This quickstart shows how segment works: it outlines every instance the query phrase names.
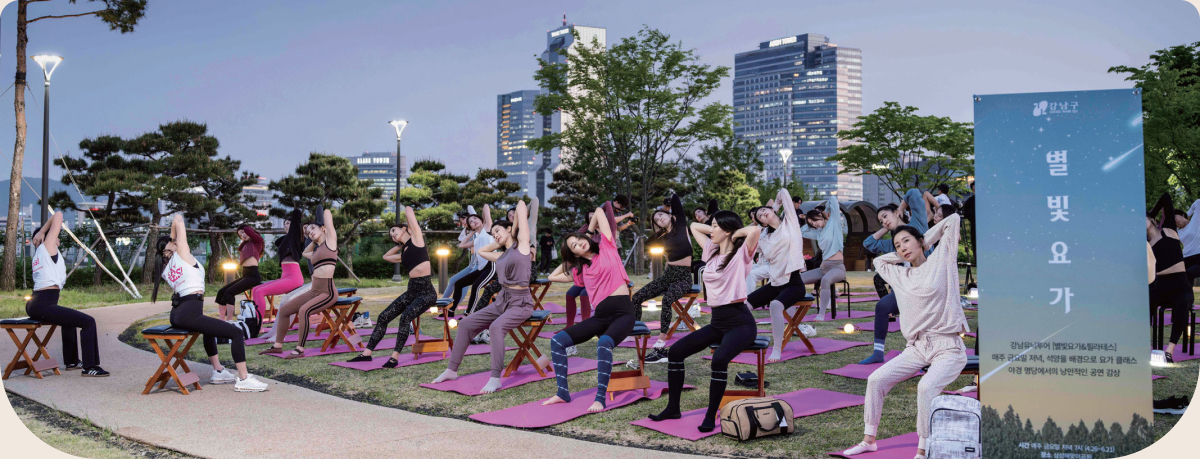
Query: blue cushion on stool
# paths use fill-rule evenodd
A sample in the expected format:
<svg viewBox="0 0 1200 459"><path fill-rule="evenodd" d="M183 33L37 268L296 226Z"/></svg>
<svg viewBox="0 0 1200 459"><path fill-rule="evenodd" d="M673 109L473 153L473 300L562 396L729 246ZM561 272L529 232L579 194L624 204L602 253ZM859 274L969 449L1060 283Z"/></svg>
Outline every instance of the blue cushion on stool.
<svg viewBox="0 0 1200 459"><path fill-rule="evenodd" d="M168 324L166 325L161 325L147 328L142 330L142 334L175 335L188 335L195 332L187 329L173 327Z"/></svg>
<svg viewBox="0 0 1200 459"><path fill-rule="evenodd" d="M452 298L438 298L436 301L436 305L442 307L448 306L448 305L452 304Z"/></svg>
<svg viewBox="0 0 1200 459"><path fill-rule="evenodd" d="M551 314L551 311L541 310L536 310L531 314L530 318L525 321L544 321L548 319Z"/></svg>
<svg viewBox="0 0 1200 459"><path fill-rule="evenodd" d="M0 320L0 325L40 325L43 323L36 319L26 317L21 318L17 318L7 319Z"/></svg>
<svg viewBox="0 0 1200 459"><path fill-rule="evenodd" d="M771 336L758 336L750 346L746 348L747 351L762 350L769 348L771 344ZM721 346L719 342L718 343L714 343L709 347L712 349L717 349Z"/></svg>
<svg viewBox="0 0 1200 459"><path fill-rule="evenodd" d="M970 371L979 372L979 360L978 356L973 355L969 355L967 358L967 362L965 367L963 371Z"/></svg>
<svg viewBox="0 0 1200 459"><path fill-rule="evenodd" d="M799 300L798 303L801 302L807 302L811 303L816 301L816 299L812 294L808 294L806 293L804 297Z"/></svg>
<svg viewBox="0 0 1200 459"><path fill-rule="evenodd" d="M530 284L540 285L549 284L552 282L548 279L544 278L540 278L530 282L532 283Z"/></svg>
<svg viewBox="0 0 1200 459"><path fill-rule="evenodd" d="M362 297L356 296L352 296L350 297L341 297L336 301L335 305L344 305L351 304L362 301Z"/></svg>
<svg viewBox="0 0 1200 459"><path fill-rule="evenodd" d="M648 335L651 333L649 328L647 327L645 323L641 321L637 321L629 335L630 336L641 336Z"/></svg>
<svg viewBox="0 0 1200 459"><path fill-rule="evenodd" d="M357 288L352 287L348 287L346 288L338 288L337 290L339 295L350 294L356 293L357 289Z"/></svg>
<svg viewBox="0 0 1200 459"><path fill-rule="evenodd" d="M690 289L688 293L691 294L699 294L702 290L702 286L699 284L693 284Z"/></svg>

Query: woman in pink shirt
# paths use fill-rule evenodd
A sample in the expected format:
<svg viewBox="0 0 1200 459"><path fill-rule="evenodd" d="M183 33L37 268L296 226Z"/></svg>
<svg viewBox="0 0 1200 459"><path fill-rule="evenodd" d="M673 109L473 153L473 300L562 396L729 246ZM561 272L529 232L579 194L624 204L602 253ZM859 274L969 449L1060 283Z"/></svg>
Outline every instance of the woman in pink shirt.
<svg viewBox="0 0 1200 459"><path fill-rule="evenodd" d="M258 268L259 260L262 256L265 244L263 239L254 228L245 224L237 226L237 235L242 242L238 249L240 257L239 262L242 269L242 277L237 278L218 290L216 297L216 301L218 305L218 315L221 320L230 320L233 316L231 308L235 303L236 296L261 284L261 278Z"/></svg>
<svg viewBox="0 0 1200 459"><path fill-rule="evenodd" d="M704 350L714 343L721 343L712 358L708 409L697 430L710 433L715 427L715 418L727 384L727 369L729 362L753 343L757 336L755 321L746 302L747 292L746 278L750 270L753 254L760 238L760 228L756 226L743 227L741 218L733 211L717 211L712 218L712 226L693 222L690 227L694 238L703 248L703 259L707 265L702 277L707 289L708 302L712 307L712 319L710 324L684 337L670 347L668 354L668 371L669 399L667 408L659 414L649 416L652 421L681 418L680 400L685 374L684 359Z"/></svg>
<svg viewBox="0 0 1200 459"><path fill-rule="evenodd" d="M560 252L563 262L548 278L554 282L573 282L571 271L581 276L586 289L596 308L592 316L555 334L551 341L551 358L544 355L539 358L539 365L545 366L553 361L558 390L556 396L544 401L543 405L570 402L571 398L568 383L567 348L597 337L597 389L594 402L588 409L589 413L604 410L607 391L612 365L612 349L630 334L636 322L628 285L628 277L613 240L614 232L603 208L597 208L588 226L588 232L599 231L599 243L586 233L573 233L564 238Z"/></svg>

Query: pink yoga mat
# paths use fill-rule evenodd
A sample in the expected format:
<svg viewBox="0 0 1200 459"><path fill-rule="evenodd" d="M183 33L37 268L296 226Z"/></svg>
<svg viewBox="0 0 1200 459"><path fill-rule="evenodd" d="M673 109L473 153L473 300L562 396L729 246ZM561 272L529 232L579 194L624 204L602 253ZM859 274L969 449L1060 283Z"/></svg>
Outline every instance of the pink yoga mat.
<svg viewBox="0 0 1200 459"><path fill-rule="evenodd" d="M1192 360L1196 359L1200 359L1200 351L1195 355L1189 355L1185 352L1180 349L1177 349L1176 353L1173 354L1173 358L1175 362L1180 362Z"/></svg>
<svg viewBox="0 0 1200 459"><path fill-rule="evenodd" d="M824 338L812 338L811 341L818 355L841 351L852 347L861 346L867 346L871 344L866 342L847 341ZM780 361L773 363L777 363L793 359L812 355L799 338L795 338L783 349ZM757 365L757 357L752 354L741 354L731 362L752 365ZM707 355L702 358L711 360L712 356ZM768 357L771 351L767 349Z"/></svg>
<svg viewBox="0 0 1200 459"><path fill-rule="evenodd" d="M680 332L676 331L670 339L666 340L666 347L670 346L689 334L691 332ZM657 329L651 327L651 336L647 345L649 347L653 347L657 339ZM637 346L634 341L623 341L625 342L619 343L617 347L626 348L636 348Z"/></svg>
<svg viewBox="0 0 1200 459"><path fill-rule="evenodd" d="M822 371L823 373L841 376L854 379L866 380L870 374L880 367L886 362L891 360L902 353L901 351L892 350L887 352L884 357L885 361L884 363L868 364L864 365L856 364L850 364L840 368Z"/></svg>
<svg viewBox="0 0 1200 459"><path fill-rule="evenodd" d="M875 452L865 453L853 456L845 456L841 454L845 449L828 453L831 456L849 459L912 459L916 454L919 441L918 433L915 432L907 434L877 441L878 450ZM846 449L855 446L849 444Z"/></svg>
<svg viewBox="0 0 1200 459"><path fill-rule="evenodd" d="M853 325L861 331L875 331L874 322L857 323ZM897 320L896 322L889 322L887 327L888 333L900 332L900 324Z"/></svg>
<svg viewBox="0 0 1200 459"><path fill-rule="evenodd" d="M305 349L303 358L317 356L353 352L357 352L359 349L351 349L348 345L341 341L338 345L334 346L323 352L321 350L321 341L310 340L308 344L312 346ZM393 349L396 343L396 338L385 338L377 345L377 349ZM278 358L282 358L291 352L293 348L285 346L283 354L266 354ZM411 346L415 341L415 337L409 336L406 342L405 346ZM430 337L422 336L422 339L433 339Z"/></svg>
<svg viewBox="0 0 1200 459"><path fill-rule="evenodd" d="M844 297L838 298L838 303L855 303L876 302L880 300L878 296L874 294L869 295L871 296L864 296Z"/></svg>
<svg viewBox="0 0 1200 459"><path fill-rule="evenodd" d="M376 357L370 361L364 362L331 362L330 365L346 368L364 371L369 371L383 369L383 365L390 359L390 351L380 357ZM436 352L432 353L424 353L418 358L414 358L414 354L410 353L403 353L398 360L397 368L445 360L448 356L444 357L442 352ZM468 347L465 355L477 355L490 353L490 345L472 345Z"/></svg>
<svg viewBox="0 0 1200 459"><path fill-rule="evenodd" d="M967 397L972 398L977 400L978 398L978 393L979 392L975 391L959 394L952 391L943 391L944 394L953 395L958 395Z"/></svg>
<svg viewBox="0 0 1200 459"><path fill-rule="evenodd" d="M1168 377L1165 376L1157 375L1152 375L1152 381L1160 379L1164 379Z"/></svg>
<svg viewBox="0 0 1200 459"><path fill-rule="evenodd" d="M547 301L543 301L542 305L544 310L546 310L554 314L565 314L567 311L565 306L552 302ZM581 314L581 306L577 304L576 310L576 314Z"/></svg>
<svg viewBox="0 0 1200 459"><path fill-rule="evenodd" d="M832 320L858 319L859 318L873 317L875 315L873 310L868 311L860 310L853 310L847 315L845 311L843 310L839 312L837 319L831 319L832 314L828 311L825 317L827 321ZM815 307L809 310L815 313L807 315L803 318L803 322L813 322L816 317ZM757 324L770 324L771 322L770 317L755 320ZM789 314L793 311L789 310Z"/></svg>
<svg viewBox="0 0 1200 459"><path fill-rule="evenodd" d="M546 399L540 399L521 405L501 410L470 415L471 419L488 424L524 428L540 428L556 425L589 414L587 410L595 401L596 389L594 387L583 391L572 393L570 402L546 406L540 404ZM606 408L602 412L616 409L633 403L642 399L657 399L667 392L667 383L653 380L648 391L649 395L644 395L642 390L623 391L615 394L613 400L606 401Z"/></svg>
<svg viewBox="0 0 1200 459"><path fill-rule="evenodd" d="M843 297L848 296L878 296L877 292L858 292L853 291L849 292L842 292L839 296Z"/></svg>
<svg viewBox="0 0 1200 459"><path fill-rule="evenodd" d="M244 345L256 345L269 343L273 343L274 339L252 338L245 341ZM363 329L357 329L356 332L359 336L366 337L370 336L373 331L370 327ZM291 343L298 342L299 338L299 334L292 334L285 336L284 341L286 343ZM325 340L329 335L328 331L317 335L309 336L309 341L316 340ZM384 334L395 334L398 332L398 328L387 328Z"/></svg>
<svg viewBox="0 0 1200 459"><path fill-rule="evenodd" d="M476 396L490 378L490 371L461 376L456 379L435 384L427 383L419 386L436 390L450 392L457 392L464 395ZM501 390L555 377L552 368L547 369L545 377L539 376L531 364L524 364L508 377L503 379ZM596 360L574 357L568 358L569 374L575 374L595 370L598 364Z"/></svg>
<svg viewBox="0 0 1200 459"><path fill-rule="evenodd" d="M772 396L790 404L794 411L794 418L809 416L847 407L863 405L866 399L862 396L849 394L821 389L809 388ZM706 433L699 432L696 428L702 421L706 408L683 412L680 419L656 422L646 418L630 423L669 435L693 441L720 434L719 429Z"/></svg>
<svg viewBox="0 0 1200 459"><path fill-rule="evenodd" d="M977 333L973 332L967 332L969 333L964 333L964 336L968 336L973 338L977 338Z"/></svg>

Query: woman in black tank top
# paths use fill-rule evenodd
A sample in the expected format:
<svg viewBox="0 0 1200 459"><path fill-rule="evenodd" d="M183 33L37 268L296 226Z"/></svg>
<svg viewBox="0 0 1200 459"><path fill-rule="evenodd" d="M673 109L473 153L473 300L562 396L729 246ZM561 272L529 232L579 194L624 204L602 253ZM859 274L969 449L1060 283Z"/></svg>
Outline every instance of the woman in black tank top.
<svg viewBox="0 0 1200 459"><path fill-rule="evenodd" d="M436 304L437 292L434 288L431 279L431 267L426 242L413 210L410 206L404 209L406 222L394 224L389 228L389 234L394 243L399 244L387 252L382 258L387 261L402 264L409 275L407 291L394 300L379 316L365 350L359 355L349 360L349 362L362 362L371 361L373 352L382 340L390 323L399 317L398 330L394 350L388 360L381 366L385 368L395 368L400 362L401 352L409 337L409 328L407 324Z"/></svg>
<svg viewBox="0 0 1200 459"><path fill-rule="evenodd" d="M1170 308L1172 325L1169 342L1164 349L1167 363L1174 363L1173 352L1179 340L1189 325L1188 310L1192 307L1195 297L1184 265L1182 244L1178 236L1175 219L1175 212L1169 194L1164 193L1147 217L1147 237L1156 261L1156 276L1149 288L1150 311L1152 319L1158 307Z"/></svg>

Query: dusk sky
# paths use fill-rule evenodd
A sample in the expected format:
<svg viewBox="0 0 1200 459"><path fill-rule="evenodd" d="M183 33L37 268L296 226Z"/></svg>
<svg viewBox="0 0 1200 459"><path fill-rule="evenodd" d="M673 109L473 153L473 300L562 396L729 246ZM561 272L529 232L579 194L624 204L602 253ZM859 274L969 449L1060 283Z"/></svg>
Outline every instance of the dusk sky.
<svg viewBox="0 0 1200 459"><path fill-rule="evenodd" d="M546 41L546 31L560 25L564 11L569 22L606 28L609 45L636 33L645 23L696 50L705 64L732 66L735 53L756 49L759 42L804 33L824 34L840 46L862 48L864 114L891 100L921 108L921 113L972 121L972 94L988 94L1122 88L1132 84L1105 70L1114 65L1143 66L1155 50L1200 41L1200 12L1184 0L967 2L955 1L799 1L795 2L653 1L534 2L230 1L150 1L146 16L133 34L117 34L92 17L41 21L30 26L29 54L56 53L66 58L52 78L52 153L76 154L79 140L105 134L134 136L180 118L204 122L221 143L220 153L242 160L244 168L274 180L288 173L313 150L344 155L395 149L391 118L408 118L403 152L410 160L436 156L458 173L495 166L496 95L536 87L532 76ZM42 74L30 61L29 135L24 176L40 175ZM15 2L0 14L0 74L10 82L15 66ZM14 135L11 91L0 97L0 173L9 178ZM95 5L60 2L31 4L29 17L85 11ZM731 103L731 77L711 100Z"/></svg>

